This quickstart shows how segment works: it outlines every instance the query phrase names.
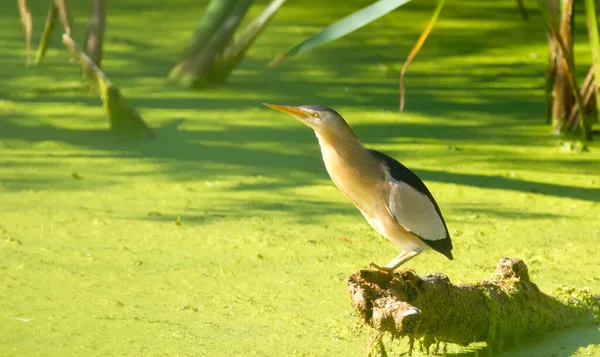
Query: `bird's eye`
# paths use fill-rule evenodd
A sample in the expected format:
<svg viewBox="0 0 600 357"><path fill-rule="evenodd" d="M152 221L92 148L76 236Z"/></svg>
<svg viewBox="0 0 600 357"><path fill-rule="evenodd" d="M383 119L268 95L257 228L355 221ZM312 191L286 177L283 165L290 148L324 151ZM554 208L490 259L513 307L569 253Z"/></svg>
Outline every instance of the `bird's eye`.
<svg viewBox="0 0 600 357"><path fill-rule="evenodd" d="M314 118L319 118L319 114L316 112L314 112L310 115Z"/></svg>

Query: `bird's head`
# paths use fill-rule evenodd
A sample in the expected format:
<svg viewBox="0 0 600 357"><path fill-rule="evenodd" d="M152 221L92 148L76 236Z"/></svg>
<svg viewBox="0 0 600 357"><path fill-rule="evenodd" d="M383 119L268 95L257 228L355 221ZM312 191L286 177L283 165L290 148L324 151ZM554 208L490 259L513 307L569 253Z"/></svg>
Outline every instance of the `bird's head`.
<svg viewBox="0 0 600 357"><path fill-rule="evenodd" d="M342 116L332 109L321 105L311 105L293 106L264 103L263 104L271 108L291 115L296 118L301 122L314 130L318 134L328 136L339 134L346 135L351 131L348 125Z"/></svg>

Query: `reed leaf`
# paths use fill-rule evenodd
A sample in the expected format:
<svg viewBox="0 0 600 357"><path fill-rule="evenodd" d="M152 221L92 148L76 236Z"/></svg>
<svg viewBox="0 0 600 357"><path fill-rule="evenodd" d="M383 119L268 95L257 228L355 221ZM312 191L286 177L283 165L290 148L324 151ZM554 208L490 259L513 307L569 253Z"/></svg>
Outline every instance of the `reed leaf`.
<svg viewBox="0 0 600 357"><path fill-rule="evenodd" d="M314 48L342 37L374 21L401 6L409 2L411 0L380 0L359 10L326 27L318 33L310 37L274 59L268 65L274 66L286 58L308 51Z"/></svg>

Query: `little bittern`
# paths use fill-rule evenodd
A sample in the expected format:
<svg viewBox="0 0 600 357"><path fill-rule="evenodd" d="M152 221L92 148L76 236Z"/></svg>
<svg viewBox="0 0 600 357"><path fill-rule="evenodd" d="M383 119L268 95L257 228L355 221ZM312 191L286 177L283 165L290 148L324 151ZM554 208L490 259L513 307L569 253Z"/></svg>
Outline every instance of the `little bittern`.
<svg viewBox="0 0 600 357"><path fill-rule="evenodd" d="M422 180L412 171L391 157L378 151L364 147L342 116L332 109L324 106L315 105L291 106L263 103L271 108L290 114L315 131L327 172L336 186L360 211L369 223L377 232L402 249L401 253L383 268L371 262L371 267L385 271L392 271L427 249L431 248L452 260L452 242L440 209L434 198Z"/></svg>

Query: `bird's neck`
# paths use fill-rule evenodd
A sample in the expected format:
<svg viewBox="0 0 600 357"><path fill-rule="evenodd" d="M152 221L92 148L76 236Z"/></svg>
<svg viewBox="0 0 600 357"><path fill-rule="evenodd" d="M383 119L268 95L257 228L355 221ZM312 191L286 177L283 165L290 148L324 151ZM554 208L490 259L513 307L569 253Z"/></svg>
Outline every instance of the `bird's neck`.
<svg viewBox="0 0 600 357"><path fill-rule="evenodd" d="M317 132L317 136L320 145L324 163L328 173L332 180L342 193L362 209L363 204L367 202L363 196L372 196L370 190L378 187L378 183L384 178L381 175L382 171L377 162L362 144L359 139L355 136L344 135L343 137L335 135L324 135Z"/></svg>
<svg viewBox="0 0 600 357"><path fill-rule="evenodd" d="M318 139L322 154L326 164L328 160L340 160L345 162L346 165L358 163L355 161L363 159L365 149L364 147L356 135L352 132L340 134L341 133L323 133L315 132Z"/></svg>

